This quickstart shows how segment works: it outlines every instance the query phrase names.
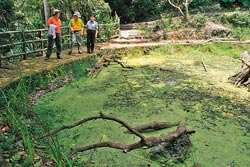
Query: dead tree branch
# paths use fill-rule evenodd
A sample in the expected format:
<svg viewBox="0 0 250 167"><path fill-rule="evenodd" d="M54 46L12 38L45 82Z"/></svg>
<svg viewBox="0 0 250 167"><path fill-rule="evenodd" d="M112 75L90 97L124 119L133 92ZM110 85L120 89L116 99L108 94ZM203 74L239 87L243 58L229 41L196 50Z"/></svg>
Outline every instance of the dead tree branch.
<svg viewBox="0 0 250 167"><path fill-rule="evenodd" d="M151 129L155 129L156 130L174 126L178 125L176 124L178 123L160 122L155 122L139 126L133 128L127 124L127 123L120 119L113 117L105 115L101 113L97 116L95 116L83 119L73 124L67 125L62 126L38 138L40 138L40 139L48 136L53 135L63 130L67 129L71 129L78 126L90 121L100 119L106 120L110 120L116 122L120 124L124 127L131 133L135 135L141 139L137 142L127 145L119 143L111 142L103 142L90 145L71 149L71 150L68 156L71 157L76 153L99 148L105 147L119 149L123 151L125 153L129 152L135 149L141 148L145 146L149 148L150 148L164 142L170 142L182 136L183 135L190 135L196 132L187 130L185 125L180 124L176 130L164 136L156 137L146 137L142 134L139 132Z"/></svg>
<svg viewBox="0 0 250 167"><path fill-rule="evenodd" d="M201 62L205 71L206 72L207 72L206 63L205 65L204 61Z"/></svg>
<svg viewBox="0 0 250 167"><path fill-rule="evenodd" d="M104 67L105 67L109 66L111 62L113 62L119 64L122 68L126 69L124 68L130 69L134 69L134 67L128 66L124 66L125 62L120 59L122 58L117 55L110 53L104 53L102 54L98 57L97 62L93 65L91 69L87 69L86 72L88 74L94 77L98 77L97 76L103 68Z"/></svg>
<svg viewBox="0 0 250 167"><path fill-rule="evenodd" d="M244 59L240 58L238 59L241 60L242 63L248 67L250 67L250 63L245 61Z"/></svg>
<svg viewBox="0 0 250 167"><path fill-rule="evenodd" d="M179 123L162 122L161 122L154 122L150 123L138 126L133 128L135 130L139 132L143 132L153 130L158 130L168 128L175 126L177 126Z"/></svg>
<svg viewBox="0 0 250 167"><path fill-rule="evenodd" d="M88 150L100 148L105 147L119 149L126 153L136 149L141 148L145 146L149 148L150 148L164 142L168 142L172 141L181 136L187 134L185 135L190 135L196 132L194 131L190 131L186 129L185 125L179 125L179 126L176 131L172 132L165 136L155 137L149 137L144 139L143 141L141 140L132 144L128 145L120 144L121 143L108 142L104 142L86 146L73 149L71 151L69 154L69 157L71 157L75 154L79 152L87 151Z"/></svg>
<svg viewBox="0 0 250 167"><path fill-rule="evenodd" d="M64 125L52 131L51 132L40 137L39 137L40 139L45 137L53 135L61 131L66 129L70 129L83 124L84 123L94 120L101 119L107 120L111 120L116 122L122 125L126 128L128 129L128 131L137 136L143 141L145 140L145 138L142 134L135 130L127 124L127 123L120 119L114 117L103 115L105 114L101 113L100 114L99 116L95 116L87 118L86 118L75 123L70 125Z"/></svg>
<svg viewBox="0 0 250 167"><path fill-rule="evenodd" d="M186 15L182 12L182 11L180 7L171 2L171 0L168 0L169 4L178 9L180 13L184 16Z"/></svg>
<svg viewBox="0 0 250 167"><path fill-rule="evenodd" d="M241 71L238 72L230 76L228 79L234 80L235 87L236 86L246 86L250 85L250 62L248 62L241 58L238 59L242 62L242 66L240 67L242 67Z"/></svg>

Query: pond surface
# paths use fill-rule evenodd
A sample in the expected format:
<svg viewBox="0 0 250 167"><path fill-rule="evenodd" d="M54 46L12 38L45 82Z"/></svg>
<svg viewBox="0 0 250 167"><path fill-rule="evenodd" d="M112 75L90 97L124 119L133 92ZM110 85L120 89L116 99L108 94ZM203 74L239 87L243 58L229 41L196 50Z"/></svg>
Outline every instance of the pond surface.
<svg viewBox="0 0 250 167"><path fill-rule="evenodd" d="M227 80L228 76L240 68L240 62L234 58L246 49L250 50L250 46L235 46L223 44L212 44L195 46L167 45L153 50L144 55L140 49L134 49L124 57L128 65L136 66L134 70L122 69L119 65L113 64L103 69L97 78L84 78L42 97L33 110L47 119L51 129L67 124L71 124L84 118L97 115L101 112L121 119L133 126L156 121L182 122L191 130L197 130L191 138L193 146L187 159L182 163L166 158L150 159L150 150L142 148L125 154L120 150L106 148L96 149L77 154L80 163L90 166L113 166L117 167L134 166L160 166L165 163L169 166L191 166L198 163L206 167L227 167L231 162L235 166L248 167L250 163L250 127L249 94L245 88L236 88ZM59 133L59 139L63 149L68 152L72 148L108 141L130 144L140 139L130 134L118 124L108 121L96 120L70 130L66 130ZM175 128L146 133L145 136L162 136ZM204 71L201 61L205 62L208 72Z"/></svg>

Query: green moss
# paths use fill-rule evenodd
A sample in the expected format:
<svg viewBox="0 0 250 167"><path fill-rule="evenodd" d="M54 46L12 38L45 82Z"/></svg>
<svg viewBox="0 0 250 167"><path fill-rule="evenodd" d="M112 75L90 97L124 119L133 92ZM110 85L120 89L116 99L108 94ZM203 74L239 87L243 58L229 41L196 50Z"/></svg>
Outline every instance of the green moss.
<svg viewBox="0 0 250 167"><path fill-rule="evenodd" d="M245 89L236 88L227 81L227 76L241 64L233 58L242 53L245 49L249 49L249 45L238 45L218 43L213 44L188 46L176 45L167 45L149 51L148 55L137 56L143 54L137 49L131 52L125 57L127 64L137 65L134 70L124 70L117 65L113 65L103 69L96 79L82 79L54 92L42 97L35 107L34 112L40 115L43 120L47 121L51 129L65 124L69 124L87 117L96 115L100 112L120 118L134 126L154 121L168 121L185 123L189 129L197 130L191 139L193 144L192 154L182 163L167 161L163 158L151 160L149 150L139 149L125 154L118 150L104 148L80 153L76 155L78 163L85 164L89 166L137 166L150 164L157 167L164 163L168 166L190 166L199 163L206 167L225 166L234 161L238 166L247 167L249 163L250 148L249 115L249 105L245 100L249 95ZM109 121L92 121L79 127L59 133L60 142L65 151L77 147L104 141L110 141L128 144L139 140L117 124ZM148 136L161 136L176 128L174 128L144 134ZM206 62L208 72L204 72L201 61ZM47 120L48 112L54 115L53 119ZM160 67L169 69L161 72ZM198 157L193 159L191 155Z"/></svg>

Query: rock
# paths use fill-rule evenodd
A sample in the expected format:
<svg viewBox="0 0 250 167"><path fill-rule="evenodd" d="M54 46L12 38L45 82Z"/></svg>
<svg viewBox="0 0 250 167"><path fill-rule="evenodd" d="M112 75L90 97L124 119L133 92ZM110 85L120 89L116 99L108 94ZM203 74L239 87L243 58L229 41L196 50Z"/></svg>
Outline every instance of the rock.
<svg viewBox="0 0 250 167"><path fill-rule="evenodd" d="M206 34L210 35L212 38L212 36L223 37L228 37L228 36L231 32L231 30L226 27L222 25L211 22L208 22L205 28L205 30Z"/></svg>

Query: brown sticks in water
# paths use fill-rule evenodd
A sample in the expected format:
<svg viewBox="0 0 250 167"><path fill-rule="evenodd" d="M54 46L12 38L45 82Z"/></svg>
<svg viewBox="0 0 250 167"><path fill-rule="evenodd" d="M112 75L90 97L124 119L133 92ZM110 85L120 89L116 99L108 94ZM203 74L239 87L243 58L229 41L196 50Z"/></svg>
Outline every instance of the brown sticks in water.
<svg viewBox="0 0 250 167"><path fill-rule="evenodd" d="M160 122L155 122L139 126L133 128L125 122L123 120L113 117L105 115L101 112L100 115L87 118L81 120L73 124L69 125L65 125L58 128L54 130L49 133L39 137L40 139L46 137L53 135L61 131L66 129L70 129L78 126L90 121L100 119L109 120L114 121L120 124L127 129L131 133L135 135L141 139L137 142L128 145L120 144L122 143L108 142L103 142L90 145L72 149L71 150L68 157L72 157L75 153L81 152L93 149L105 147L113 148L122 150L125 153L131 151L135 149L141 148L145 146L150 148L164 142L170 142L183 135L190 135L196 132L187 130L185 125L180 124L176 130L164 136L156 137L146 137L142 134L140 132L151 129L155 129L156 130L170 127L178 125L176 124L178 123Z"/></svg>

